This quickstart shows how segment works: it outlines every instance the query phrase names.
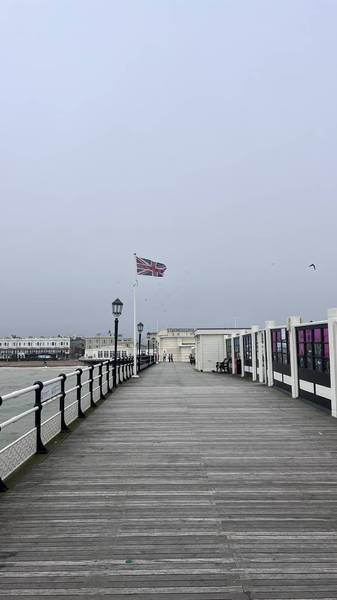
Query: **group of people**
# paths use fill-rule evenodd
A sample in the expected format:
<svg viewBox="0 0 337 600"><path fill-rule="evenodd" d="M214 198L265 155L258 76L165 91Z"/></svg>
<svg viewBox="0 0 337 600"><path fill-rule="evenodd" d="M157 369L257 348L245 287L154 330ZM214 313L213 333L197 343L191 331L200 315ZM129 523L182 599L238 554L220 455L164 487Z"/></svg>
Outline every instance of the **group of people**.
<svg viewBox="0 0 337 600"><path fill-rule="evenodd" d="M163 357L163 362L167 362L165 361L168 360L168 362L174 362L173 355L172 353L166 354L166 352L164 352Z"/></svg>

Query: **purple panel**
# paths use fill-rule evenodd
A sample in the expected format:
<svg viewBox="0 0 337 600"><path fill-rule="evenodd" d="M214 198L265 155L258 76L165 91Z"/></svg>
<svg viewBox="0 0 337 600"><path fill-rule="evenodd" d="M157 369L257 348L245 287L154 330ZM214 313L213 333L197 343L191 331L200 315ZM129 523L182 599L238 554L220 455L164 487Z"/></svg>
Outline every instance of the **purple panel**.
<svg viewBox="0 0 337 600"><path fill-rule="evenodd" d="M277 330L277 340L280 341L281 341L281 330Z"/></svg>
<svg viewBox="0 0 337 600"><path fill-rule="evenodd" d="M312 342L312 329L307 329L305 332L306 343L307 342Z"/></svg>
<svg viewBox="0 0 337 600"><path fill-rule="evenodd" d="M298 338L299 342L304 342L305 340L304 334L304 330L303 329L299 329L301 330L298 330Z"/></svg>
<svg viewBox="0 0 337 600"><path fill-rule="evenodd" d="M322 330L319 328L315 328L314 331L314 342L321 342L322 338Z"/></svg>
<svg viewBox="0 0 337 600"><path fill-rule="evenodd" d="M324 342L328 342L329 341L328 328L329 327L325 327L323 330L323 336Z"/></svg>
<svg viewBox="0 0 337 600"><path fill-rule="evenodd" d="M299 343L299 355L302 356L305 354L305 344L303 343Z"/></svg>
<svg viewBox="0 0 337 600"><path fill-rule="evenodd" d="M324 356L325 358L329 358L329 343L324 343Z"/></svg>
<svg viewBox="0 0 337 600"><path fill-rule="evenodd" d="M272 330L272 340L274 344L276 341L276 331L274 330Z"/></svg>

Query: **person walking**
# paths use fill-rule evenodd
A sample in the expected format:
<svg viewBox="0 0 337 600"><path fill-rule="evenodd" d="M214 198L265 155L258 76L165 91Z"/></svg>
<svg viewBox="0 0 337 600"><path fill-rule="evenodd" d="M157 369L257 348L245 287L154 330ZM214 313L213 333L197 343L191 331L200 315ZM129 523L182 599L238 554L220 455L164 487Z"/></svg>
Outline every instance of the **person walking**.
<svg viewBox="0 0 337 600"><path fill-rule="evenodd" d="M163 362L166 362L166 352L164 352L163 357Z"/></svg>

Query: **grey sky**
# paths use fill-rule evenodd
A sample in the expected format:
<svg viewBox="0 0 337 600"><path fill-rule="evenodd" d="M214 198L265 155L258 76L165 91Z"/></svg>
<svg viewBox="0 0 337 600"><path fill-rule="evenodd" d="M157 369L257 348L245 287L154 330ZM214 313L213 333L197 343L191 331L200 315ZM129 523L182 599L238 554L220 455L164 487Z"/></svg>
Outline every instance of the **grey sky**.
<svg viewBox="0 0 337 600"><path fill-rule="evenodd" d="M275 318L280 323L290 314L301 314L307 319L325 318L327 307L337 306L336 260L337 40L336 36L337 2L326 0L239 1L157 0L2 0L0 7L0 53L1 75L0 114L1 282L2 286L0 334L103 333L111 327L111 302L117 295L126 303L121 327L124 333L131 333L133 253L165 262L168 267L166 279L140 278L139 317L147 328L164 327L233 325L235 317L244 326ZM313 260L319 268L316 273L306 268Z"/></svg>

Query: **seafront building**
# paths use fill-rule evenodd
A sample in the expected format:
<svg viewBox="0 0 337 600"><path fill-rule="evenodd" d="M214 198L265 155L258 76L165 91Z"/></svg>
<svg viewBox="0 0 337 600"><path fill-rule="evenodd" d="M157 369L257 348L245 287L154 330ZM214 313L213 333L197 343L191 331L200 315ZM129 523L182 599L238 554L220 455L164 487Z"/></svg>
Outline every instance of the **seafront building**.
<svg viewBox="0 0 337 600"><path fill-rule="evenodd" d="M85 348L84 359L90 360L95 359L103 359L112 358L114 354L114 337L111 335L105 336L97 335L95 336L90 336L85 338ZM117 345L117 352L123 352L130 357L133 353L133 338L127 338L123 339L122 336L118 336Z"/></svg>
<svg viewBox="0 0 337 600"><path fill-rule="evenodd" d="M4 361L17 360L56 359L66 359L70 357L71 349L71 340L70 336L39 337L22 337L14 336L0 337L0 360Z"/></svg>

